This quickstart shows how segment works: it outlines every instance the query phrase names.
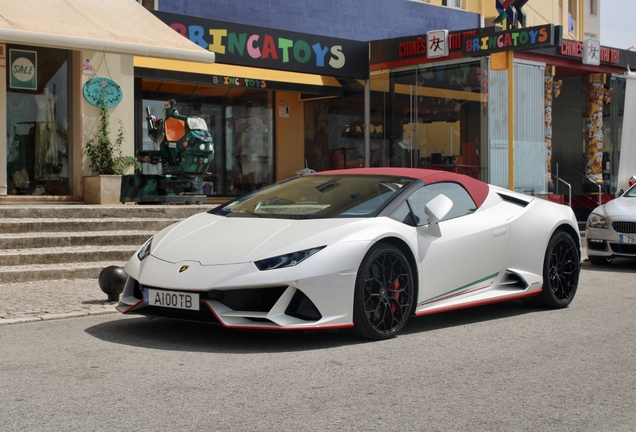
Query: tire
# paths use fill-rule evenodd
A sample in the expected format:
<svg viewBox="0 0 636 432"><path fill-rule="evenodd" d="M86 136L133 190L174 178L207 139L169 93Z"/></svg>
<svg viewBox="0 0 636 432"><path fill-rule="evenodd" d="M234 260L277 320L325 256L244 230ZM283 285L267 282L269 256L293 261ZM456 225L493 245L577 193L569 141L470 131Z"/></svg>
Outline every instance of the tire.
<svg viewBox="0 0 636 432"><path fill-rule="evenodd" d="M402 329L410 316L413 305L414 287L413 272L408 260L399 248L390 244L375 244L363 259L357 275L354 295L353 318L354 325L353 330L355 334L363 338L373 340L381 340L393 337Z"/></svg>
<svg viewBox="0 0 636 432"><path fill-rule="evenodd" d="M549 242L544 259L543 270L543 288L540 294L532 298L534 304L547 308L558 309L567 307L571 302L575 296L578 285L580 269L580 259L579 250L571 235L563 231L560 231L555 233Z"/></svg>
<svg viewBox="0 0 636 432"><path fill-rule="evenodd" d="M606 266L610 265L613 259L611 258L602 257L596 256L588 256L589 262L593 265L602 266Z"/></svg>

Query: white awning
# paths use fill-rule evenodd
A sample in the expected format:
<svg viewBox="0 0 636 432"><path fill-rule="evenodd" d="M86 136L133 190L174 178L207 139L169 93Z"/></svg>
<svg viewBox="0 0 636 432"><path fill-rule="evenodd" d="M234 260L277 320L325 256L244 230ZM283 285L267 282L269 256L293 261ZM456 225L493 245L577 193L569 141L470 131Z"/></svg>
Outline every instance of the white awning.
<svg viewBox="0 0 636 432"><path fill-rule="evenodd" d="M140 56L210 63L214 63L214 53L202 48L176 32L134 0L0 0L0 43L12 43L60 48L72 50L89 50Z"/></svg>

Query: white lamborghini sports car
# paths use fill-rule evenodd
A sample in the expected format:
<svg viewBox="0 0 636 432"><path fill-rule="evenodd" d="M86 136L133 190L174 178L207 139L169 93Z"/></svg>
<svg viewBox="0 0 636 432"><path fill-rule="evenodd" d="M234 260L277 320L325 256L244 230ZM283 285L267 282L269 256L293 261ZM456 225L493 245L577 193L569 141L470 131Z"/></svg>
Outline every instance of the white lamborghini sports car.
<svg viewBox="0 0 636 432"><path fill-rule="evenodd" d="M287 330L334 329L350 328L362 338L382 339L394 336L403 328L409 317L515 299L550 308L567 308L576 293L579 278L581 249L577 221L569 207L506 190L466 176L443 171L394 168L371 168L320 172L286 180L261 189L166 228L147 241L124 267L129 276L117 308L121 313L216 323L229 328Z"/></svg>

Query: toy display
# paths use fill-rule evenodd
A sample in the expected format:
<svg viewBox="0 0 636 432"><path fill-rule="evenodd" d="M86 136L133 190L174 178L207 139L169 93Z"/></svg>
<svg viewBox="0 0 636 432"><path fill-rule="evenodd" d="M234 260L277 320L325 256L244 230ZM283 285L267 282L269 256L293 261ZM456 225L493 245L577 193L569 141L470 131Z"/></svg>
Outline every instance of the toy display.
<svg viewBox="0 0 636 432"><path fill-rule="evenodd" d="M161 164L162 173L157 175L141 174L123 175L120 198L121 202L151 203L172 202L200 203L207 198L202 189L203 181L202 176L206 173L214 155L214 146L212 137L204 120L200 117L179 115L174 99L164 106L163 119L157 119L147 107L148 136L159 146L159 150L144 150L137 153L141 164Z"/></svg>

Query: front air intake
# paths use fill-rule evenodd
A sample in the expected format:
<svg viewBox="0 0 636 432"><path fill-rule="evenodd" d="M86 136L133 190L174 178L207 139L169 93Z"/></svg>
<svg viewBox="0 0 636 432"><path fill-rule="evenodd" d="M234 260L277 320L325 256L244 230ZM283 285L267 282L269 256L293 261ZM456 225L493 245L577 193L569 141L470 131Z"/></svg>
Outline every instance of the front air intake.
<svg viewBox="0 0 636 432"><path fill-rule="evenodd" d="M323 317L311 300L301 291L297 290L294 295L287 308L285 314L302 320L311 321L318 321Z"/></svg>
<svg viewBox="0 0 636 432"><path fill-rule="evenodd" d="M285 291L287 286L246 289L222 290L212 290L207 293L210 300L215 300L229 308L235 311L256 312L269 312L274 305Z"/></svg>

